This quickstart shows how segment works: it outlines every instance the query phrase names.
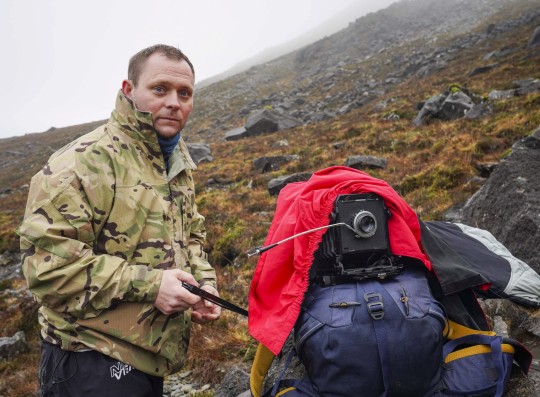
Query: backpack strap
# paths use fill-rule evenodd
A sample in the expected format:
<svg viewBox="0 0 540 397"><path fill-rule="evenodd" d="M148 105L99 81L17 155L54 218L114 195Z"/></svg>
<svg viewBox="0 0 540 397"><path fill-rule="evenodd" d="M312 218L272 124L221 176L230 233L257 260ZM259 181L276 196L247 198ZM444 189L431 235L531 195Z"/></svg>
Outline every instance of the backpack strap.
<svg viewBox="0 0 540 397"><path fill-rule="evenodd" d="M279 388L283 386L287 387L287 391L297 385L301 381L298 379L282 379L293 358L297 354L293 347L289 352L286 359L284 366L281 372L278 377L277 377L273 386L269 393L265 393L264 397L265 396L274 397L279 396L285 392L283 391L278 393Z"/></svg>
<svg viewBox="0 0 540 397"><path fill-rule="evenodd" d="M252 397L261 397L262 390L265 377L275 357L275 355L267 348L263 344L259 343L251 369L250 376L250 389Z"/></svg>
<svg viewBox="0 0 540 397"><path fill-rule="evenodd" d="M483 331L467 327L449 319L448 318L443 334L447 339L451 340L463 337L468 335L477 334L490 336L494 336L497 334L492 331Z"/></svg>
<svg viewBox="0 0 540 397"><path fill-rule="evenodd" d="M384 321L380 321L384 316L384 303L382 297L380 284L372 281L368 281L367 280L365 290L374 292L366 292L364 295L364 300L366 301L368 313L372 317L375 336L377 342L384 389L380 397L386 397L389 389L390 369L390 355L388 349L389 346L386 325Z"/></svg>
<svg viewBox="0 0 540 397"><path fill-rule="evenodd" d="M500 397L503 395L506 378L505 374L508 369L505 366L503 360L502 337L479 334L472 334L456 339L452 340L443 346L443 357L445 357L445 362L447 363L458 358L486 352L491 352L492 360L496 374L497 383L496 390L496 397ZM459 345L473 345L473 350L465 349L454 351ZM480 347L474 345L484 345L484 348ZM515 349L511 349L512 354Z"/></svg>
<svg viewBox="0 0 540 397"><path fill-rule="evenodd" d="M475 335L496 336L495 331L483 331L467 327L449 319L448 318L447 324L443 332L443 334L447 339L452 340L470 335ZM533 358L531 352L519 342L514 339L503 337L503 343L507 346L513 347L514 351L514 358L517 363L523 372L527 374L530 368ZM504 348L508 349L510 348L506 347Z"/></svg>

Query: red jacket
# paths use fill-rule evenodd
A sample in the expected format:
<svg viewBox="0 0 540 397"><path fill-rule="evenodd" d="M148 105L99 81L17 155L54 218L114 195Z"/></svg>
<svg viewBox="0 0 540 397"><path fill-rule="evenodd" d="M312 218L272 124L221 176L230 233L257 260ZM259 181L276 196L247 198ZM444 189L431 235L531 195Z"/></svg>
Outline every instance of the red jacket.
<svg viewBox="0 0 540 397"><path fill-rule="evenodd" d="M388 228L391 251L394 255L406 256L419 259L431 270L431 264L421 247L420 240L421 236L418 217L399 194L384 181L352 168L337 166L317 171L308 181L292 183L281 190L278 199L274 218L265 241L265 246L275 243L293 235L315 228L328 225L335 199L338 195L356 193L375 193L383 197L386 205L392 214L388 221ZM309 269L313 260L313 254L321 241L326 228L296 238L279 245L263 253L259 260L252 280L249 297L249 333L276 355L280 352L298 317L303 299L309 283Z"/></svg>

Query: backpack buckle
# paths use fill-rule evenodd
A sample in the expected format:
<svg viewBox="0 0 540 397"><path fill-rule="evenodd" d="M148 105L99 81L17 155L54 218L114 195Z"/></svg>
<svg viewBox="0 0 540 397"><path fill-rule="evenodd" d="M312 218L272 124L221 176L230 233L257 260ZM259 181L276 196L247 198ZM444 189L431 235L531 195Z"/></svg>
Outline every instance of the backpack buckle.
<svg viewBox="0 0 540 397"><path fill-rule="evenodd" d="M367 304L367 308L370 315L374 320L381 320L384 316L384 305L382 299L382 295L379 293L365 293L364 298Z"/></svg>

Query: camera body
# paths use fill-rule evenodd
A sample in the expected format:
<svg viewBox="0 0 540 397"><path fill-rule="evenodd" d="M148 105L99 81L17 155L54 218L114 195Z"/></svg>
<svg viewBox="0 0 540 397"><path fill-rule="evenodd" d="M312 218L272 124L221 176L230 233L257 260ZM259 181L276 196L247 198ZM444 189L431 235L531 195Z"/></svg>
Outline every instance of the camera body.
<svg viewBox="0 0 540 397"><path fill-rule="evenodd" d="M385 206L383 198L373 193L365 193L361 194L353 194L339 195L335 201L330 223L337 226L328 229L314 255L315 276L319 279L325 279L326 284L351 280L360 280L368 278L385 278L399 273L401 266L394 264L389 244L388 229L388 219L391 214Z"/></svg>
<svg viewBox="0 0 540 397"><path fill-rule="evenodd" d="M388 212L381 197L374 194L354 194L350 195L341 195L336 198L334 209L334 223L346 223L354 229L356 233L346 227L342 227L336 228L339 251L343 262L357 262L375 253L387 252L389 248L387 220L388 218Z"/></svg>

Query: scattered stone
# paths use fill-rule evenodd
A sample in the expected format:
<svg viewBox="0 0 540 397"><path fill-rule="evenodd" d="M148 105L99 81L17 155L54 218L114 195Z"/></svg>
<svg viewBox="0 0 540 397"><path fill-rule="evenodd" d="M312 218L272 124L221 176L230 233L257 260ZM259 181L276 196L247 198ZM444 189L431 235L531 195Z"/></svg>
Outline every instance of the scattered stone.
<svg viewBox="0 0 540 397"><path fill-rule="evenodd" d="M488 95L489 100L497 100L508 99L513 97L516 96L516 90L512 89L510 90L506 90L502 91L496 90L491 91Z"/></svg>
<svg viewBox="0 0 540 397"><path fill-rule="evenodd" d="M500 65L496 64L491 64L489 65L488 65L477 67L472 70L468 73L468 77L472 77L477 75L486 73L492 70L498 66Z"/></svg>
<svg viewBox="0 0 540 397"><path fill-rule="evenodd" d="M204 161L211 162L214 160L211 154L211 150L208 144L202 143L187 143L188 150L190 155L195 163L198 164Z"/></svg>
<svg viewBox="0 0 540 397"><path fill-rule="evenodd" d="M293 182L306 181L311 177L312 173L295 173L295 174L283 176L271 180L268 184L268 190L271 195L277 195L281 190L284 187L288 184Z"/></svg>
<svg viewBox="0 0 540 397"><path fill-rule="evenodd" d="M273 148L286 147L290 146L289 145L289 142L285 139L275 142L272 146Z"/></svg>
<svg viewBox="0 0 540 397"><path fill-rule="evenodd" d="M351 156L346 160L345 164L346 166L360 170L369 169L383 169L387 167L387 161L386 159L374 156L360 155Z"/></svg>
<svg viewBox="0 0 540 397"><path fill-rule="evenodd" d="M477 119L493 114L493 106L491 102L487 101L483 101L481 102L473 105L472 108L465 113L465 118L468 119Z"/></svg>
<svg viewBox="0 0 540 397"><path fill-rule="evenodd" d="M254 166L257 171L264 173L274 171L279 169L281 165L283 165L300 158L298 155L283 155L281 156L277 156L261 157L254 160Z"/></svg>
<svg viewBox="0 0 540 397"><path fill-rule="evenodd" d="M276 132L275 131L292 128L302 123L300 121L268 109L264 109L262 110L258 110L254 112L249 116L245 126L248 136L252 136Z"/></svg>
<svg viewBox="0 0 540 397"><path fill-rule="evenodd" d="M0 337L0 358L4 359L12 357L22 352L27 351L28 347L26 343L25 333L22 331L18 331L11 337Z"/></svg>
<svg viewBox="0 0 540 397"><path fill-rule="evenodd" d="M225 134L225 140L228 141L232 141L241 139L247 137L248 135L245 127L240 127L235 129L227 131Z"/></svg>
<svg viewBox="0 0 540 397"><path fill-rule="evenodd" d="M519 50L516 48L504 47L502 49L488 53L483 58L484 61L488 61L494 58L498 59L506 57Z"/></svg>
<svg viewBox="0 0 540 397"><path fill-rule="evenodd" d="M218 387L213 397L237 397L237 396L250 388L250 380L249 382L250 375L245 371L237 366L233 366L226 374L222 382Z"/></svg>
<svg viewBox="0 0 540 397"><path fill-rule="evenodd" d="M516 87L516 95L525 95L533 93L537 93L540 92L540 79L534 78L525 79L513 81L513 83Z"/></svg>
<svg viewBox="0 0 540 397"><path fill-rule="evenodd" d="M540 26L536 28L530 38L528 44L528 48L532 48L538 46L540 43Z"/></svg>

